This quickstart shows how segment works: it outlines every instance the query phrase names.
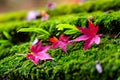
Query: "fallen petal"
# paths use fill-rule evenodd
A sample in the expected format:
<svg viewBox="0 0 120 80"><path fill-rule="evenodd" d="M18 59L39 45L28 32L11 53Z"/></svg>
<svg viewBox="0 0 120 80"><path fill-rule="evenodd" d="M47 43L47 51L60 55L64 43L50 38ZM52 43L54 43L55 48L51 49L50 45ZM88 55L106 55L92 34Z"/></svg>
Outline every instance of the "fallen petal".
<svg viewBox="0 0 120 80"><path fill-rule="evenodd" d="M63 51L67 53L66 47L67 49L67 44L63 43L65 42L59 41L59 46Z"/></svg>
<svg viewBox="0 0 120 80"><path fill-rule="evenodd" d="M98 44L100 43L100 38L97 34L94 39L95 43Z"/></svg>
<svg viewBox="0 0 120 80"><path fill-rule="evenodd" d="M49 54L45 53L41 53L41 52L37 54L38 58L41 60L53 60L55 58L52 58Z"/></svg>
<svg viewBox="0 0 120 80"><path fill-rule="evenodd" d="M39 61L38 57L37 59L33 54L27 54L26 59L31 59L34 64L37 65Z"/></svg>
<svg viewBox="0 0 120 80"><path fill-rule="evenodd" d="M98 60L96 63L96 71L97 69L98 73L102 73L103 71L101 64L99 64Z"/></svg>
<svg viewBox="0 0 120 80"><path fill-rule="evenodd" d="M76 38L77 39L72 40L73 42L76 41L82 41L83 39L83 41L88 39L89 37L87 35L83 35Z"/></svg>
<svg viewBox="0 0 120 80"><path fill-rule="evenodd" d="M91 47L94 42L94 38L89 38L91 39L86 40L84 47L84 50L86 50Z"/></svg>

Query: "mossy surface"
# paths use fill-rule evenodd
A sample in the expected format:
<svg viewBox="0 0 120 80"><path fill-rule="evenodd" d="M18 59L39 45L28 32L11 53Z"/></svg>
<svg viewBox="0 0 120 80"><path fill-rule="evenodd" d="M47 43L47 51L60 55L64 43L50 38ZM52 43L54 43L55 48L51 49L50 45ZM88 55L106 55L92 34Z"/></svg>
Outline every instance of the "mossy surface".
<svg viewBox="0 0 120 80"><path fill-rule="evenodd" d="M83 52L83 43L76 43L72 45L69 45L67 49L68 50L68 54L64 53L61 49L51 50L48 51L50 55L56 59L52 61L41 61L40 60L39 65L35 66L30 60L26 60L24 56L19 54L25 54L29 52L28 45L27 45L22 44L27 47L25 47L17 46L12 48L12 53L16 53L14 55L10 56L7 57L0 61L0 73L2 78L15 79L15 78L19 80L22 79L26 80L27 79L46 79L50 80L63 79L70 79L74 80L82 79L87 80L85 79L90 79L94 80L99 79L116 79L120 76L115 74L114 73L114 72L118 74L120 73L119 69L120 67L120 58L119 60L120 52L120 42L116 43L107 37L103 37L105 38L102 38L101 43L100 45L94 45L92 48L85 52L84 50ZM101 74L98 73L95 68L96 62L96 60L99 60L103 68L103 73ZM10 77L13 76L15 77Z"/></svg>
<svg viewBox="0 0 120 80"><path fill-rule="evenodd" d="M48 12L51 16L49 20L43 22L38 19L33 21L29 21L29 22L25 20L26 15L26 11L21 12L9 13L4 15L0 15L0 69L0 79L17 80L98 80L109 80L107 79L114 80L119 80L120 78L120 45L120 39L119 35L116 39L117 34L120 32L120 16L119 5L120 1L118 0L105 0L99 1L97 0L92 2L88 2L82 5L78 5L58 6L56 9L52 11L48 11ZM20 29L25 28L39 28L47 31L51 35L48 37L55 36L59 37L61 35L60 34L64 33L66 29L64 30L59 30L57 29L57 25L62 24L69 24L75 26L88 27L88 19L89 19L94 22L94 24L99 26L99 33L104 34L101 38L101 43L98 45L94 44L91 48L86 51L83 50L84 42L77 42L67 46L67 48L68 54L64 53L60 48L54 49L56 50L51 49L47 52L54 58L54 60L48 61L40 61L38 65L34 65L34 64L31 60L27 60L25 57L26 53L30 53L30 45L34 38L39 35L38 33L30 32L18 32ZM99 74L95 68L97 59L101 65L103 69L103 73ZM79 32L71 35L72 39L82 34ZM43 41L44 44L48 44L48 40L44 40L46 41ZM108 10L114 10L109 12L103 12ZM5 18L3 17L6 16Z"/></svg>

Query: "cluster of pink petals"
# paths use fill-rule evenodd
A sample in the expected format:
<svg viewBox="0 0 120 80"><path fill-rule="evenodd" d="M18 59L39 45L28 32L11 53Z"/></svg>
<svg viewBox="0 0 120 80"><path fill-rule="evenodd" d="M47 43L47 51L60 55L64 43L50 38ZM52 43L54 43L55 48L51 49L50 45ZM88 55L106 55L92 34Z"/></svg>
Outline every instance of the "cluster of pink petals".
<svg viewBox="0 0 120 80"><path fill-rule="evenodd" d="M84 41L85 41L84 50L86 50L91 47L94 42L97 44L101 43L100 42L100 36L102 36L102 34L97 34L98 30L99 27L94 25L90 20L89 22L89 28L81 28L80 26L79 30L83 33L83 35L76 38L77 39L72 40L73 42Z"/></svg>
<svg viewBox="0 0 120 80"><path fill-rule="evenodd" d="M70 41L69 39L70 37L63 35L65 34L60 35L60 38L58 39L54 36L48 40L53 43L52 46L53 49L60 47L66 54L67 52L67 50L66 49L68 44L71 44L73 42L85 41L84 48L84 50L86 50L92 46L92 44L97 43L95 44L99 44L100 42L100 36L102 36L102 34L97 34L97 33L99 29L99 27L94 25L90 20L89 22L89 26L88 28L84 28L80 27L78 28L83 34L83 35L78 37L73 40ZM31 52L32 53L27 54L26 58L29 59L31 59L35 65L37 65L40 59L41 60L53 60L53 58L46 52L52 47L50 46L42 46L42 41L38 42L38 41L36 38L35 40L32 44L30 48Z"/></svg>
<svg viewBox="0 0 120 80"><path fill-rule="evenodd" d="M39 43L35 45L31 45L30 49L31 51L31 53L27 54L26 58L29 59L31 59L35 65L37 65L40 59L41 60L53 60L53 59L47 52L50 48L50 46L42 46L42 41L39 42Z"/></svg>
<svg viewBox="0 0 120 80"><path fill-rule="evenodd" d="M60 47L63 51L67 53L67 50L66 49L68 44L71 44L70 40L69 42L69 37L68 37L63 34L62 34L59 39L59 40L55 37L49 39L49 41L53 43L52 47L55 48L56 48Z"/></svg>

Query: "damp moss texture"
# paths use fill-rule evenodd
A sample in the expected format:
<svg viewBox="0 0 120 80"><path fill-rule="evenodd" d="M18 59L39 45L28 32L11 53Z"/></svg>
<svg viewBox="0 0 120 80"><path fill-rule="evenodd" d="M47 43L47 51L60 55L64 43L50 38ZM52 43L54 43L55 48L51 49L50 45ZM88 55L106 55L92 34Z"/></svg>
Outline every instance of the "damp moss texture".
<svg viewBox="0 0 120 80"><path fill-rule="evenodd" d="M3 14L0 15L0 79L3 80L120 80L120 36L116 36L120 31L120 1L118 0L96 0L91 2L87 2L81 5L75 5L77 4L69 5L62 5L57 7L52 11L46 9L50 16L49 20L45 21L44 22L39 19L32 21L26 21L26 16L28 11L15 12ZM34 65L34 64L31 60L27 60L24 55L25 55L30 52L30 45L37 35L38 37L39 35L40 34L33 32L18 32L20 29L25 28L39 28L45 30L50 33L49 37L44 38L47 39L54 35L58 37L63 33L66 31L64 30L62 31L57 29L57 25L62 24L68 24L77 26L86 27L88 26L88 19L89 19L94 22L94 24L99 26L99 32L97 33L101 33L105 35L101 37L101 41L99 45L94 44L91 48L86 51L83 50L84 42L77 42L71 45L68 45L67 48L68 54L64 53L60 48L54 49L55 50L51 49L47 52L55 59L51 61L39 61L39 65ZM99 61L103 69L103 73L99 74L95 67L96 65L96 61ZM82 34L78 32L79 33L73 34L71 35L73 39ZM43 40L44 44L47 44L48 40Z"/></svg>

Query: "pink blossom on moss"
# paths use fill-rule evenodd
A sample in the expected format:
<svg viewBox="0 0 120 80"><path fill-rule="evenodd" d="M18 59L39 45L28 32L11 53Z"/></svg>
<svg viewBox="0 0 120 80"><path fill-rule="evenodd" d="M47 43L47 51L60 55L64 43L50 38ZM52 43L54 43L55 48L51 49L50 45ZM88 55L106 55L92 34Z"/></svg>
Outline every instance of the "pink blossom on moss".
<svg viewBox="0 0 120 80"><path fill-rule="evenodd" d="M68 37L63 34L62 34L59 39L59 41L54 35L54 37L49 39L49 41L53 43L52 47L55 48L56 48L60 47L63 51L67 53L67 50L66 49L68 44L71 44L70 40L69 42L69 37Z"/></svg>
<svg viewBox="0 0 120 80"><path fill-rule="evenodd" d="M80 26L79 30L83 33L83 35L76 38L77 39L72 40L73 42L84 41L85 41L84 50L86 50L91 47L93 43L99 44L100 42L100 36L102 36L102 34L97 34L97 33L99 29L99 27L94 25L90 20L89 22L89 28L81 28Z"/></svg>
<svg viewBox="0 0 120 80"><path fill-rule="evenodd" d="M27 54L26 58L29 59L31 59L34 64L37 65L40 59L41 60L53 60L53 59L47 52L50 48L52 46L42 46L42 41L39 42L39 43L35 45L31 45L30 49L31 51L31 53Z"/></svg>

